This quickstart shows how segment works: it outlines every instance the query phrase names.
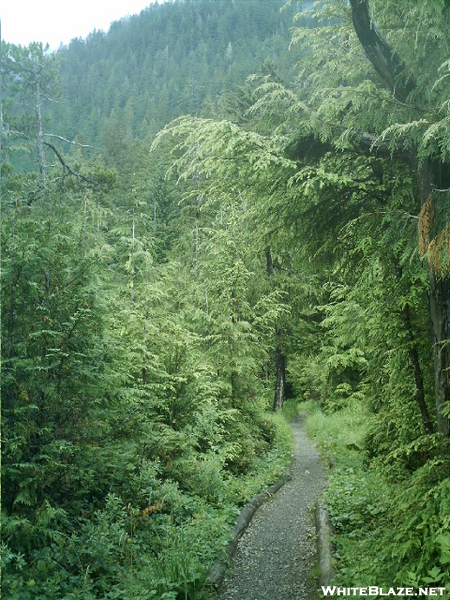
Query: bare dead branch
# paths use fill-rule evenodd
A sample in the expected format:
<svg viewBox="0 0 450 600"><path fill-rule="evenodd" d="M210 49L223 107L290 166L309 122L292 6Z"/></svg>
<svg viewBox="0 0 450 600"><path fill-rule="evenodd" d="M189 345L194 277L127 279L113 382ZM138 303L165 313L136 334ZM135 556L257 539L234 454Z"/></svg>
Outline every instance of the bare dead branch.
<svg viewBox="0 0 450 600"><path fill-rule="evenodd" d="M71 141L59 135L48 133L47 132L43 134L43 136L48 137L55 138L65 142L72 145L76 145L82 148L90 148L103 151L105 149L85 144L81 144L73 140Z"/></svg>
<svg viewBox="0 0 450 600"><path fill-rule="evenodd" d="M59 152L54 145L48 142L44 141L43 143L53 151L62 165L68 172L70 174L87 182L91 184L95 184L96 182L80 173L73 171L65 161Z"/></svg>

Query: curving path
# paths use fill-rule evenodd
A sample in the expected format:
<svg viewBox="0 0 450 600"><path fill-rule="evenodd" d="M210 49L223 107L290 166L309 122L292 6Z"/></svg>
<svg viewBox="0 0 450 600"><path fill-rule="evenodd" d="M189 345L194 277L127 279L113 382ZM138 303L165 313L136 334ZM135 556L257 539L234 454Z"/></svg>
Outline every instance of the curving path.
<svg viewBox="0 0 450 600"><path fill-rule="evenodd" d="M232 570L224 578L220 600L307 600L317 598L317 582L310 580L310 571L317 559L316 554L315 530L311 509L325 486L325 476L318 453L313 444L307 437L303 425L305 416L301 413L292 424L292 428L295 440L295 449L292 480L287 482L275 495L272 500L262 505L255 514L250 524L241 538L233 562Z"/></svg>

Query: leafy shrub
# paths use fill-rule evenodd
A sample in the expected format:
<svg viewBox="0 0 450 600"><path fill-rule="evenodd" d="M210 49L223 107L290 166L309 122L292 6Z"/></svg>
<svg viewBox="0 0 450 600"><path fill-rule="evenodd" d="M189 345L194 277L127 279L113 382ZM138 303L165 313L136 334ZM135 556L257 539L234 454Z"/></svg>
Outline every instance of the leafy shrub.
<svg viewBox="0 0 450 600"><path fill-rule="evenodd" d="M334 468L330 474L330 482L325 495L334 531L335 555L337 563L336 584L346 586L368 586L375 582L388 588L394 585L419 587L446 585L450 576L450 551L448 531L450 520L449 488L450 484L450 467L448 443L428 435L425 440L418 439L413 447L397 445L390 456L390 465L399 460L402 476L395 481L392 473L386 478L386 468L376 459L368 463L364 451L364 440L369 428L367 414L358 404L327 416L313 407L307 420L307 428L325 455L332 458ZM408 478L401 466L405 455L426 448L428 459L424 465L412 471ZM450 597L450 588L446 591Z"/></svg>

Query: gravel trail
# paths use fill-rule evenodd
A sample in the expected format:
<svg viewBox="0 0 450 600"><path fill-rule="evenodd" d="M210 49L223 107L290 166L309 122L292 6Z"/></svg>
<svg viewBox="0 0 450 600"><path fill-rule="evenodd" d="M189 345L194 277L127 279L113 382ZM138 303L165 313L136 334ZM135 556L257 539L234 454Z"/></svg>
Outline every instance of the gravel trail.
<svg viewBox="0 0 450 600"><path fill-rule="evenodd" d="M311 508L325 486L325 476L318 453L313 444L307 437L303 427L305 415L300 414L292 424L296 447L294 455L293 476L274 496L272 500L265 503L256 512L250 524L241 538L233 561L233 565L224 580L220 600L309 600L317 597L316 591L317 583L310 580L310 571L316 560L315 530Z"/></svg>

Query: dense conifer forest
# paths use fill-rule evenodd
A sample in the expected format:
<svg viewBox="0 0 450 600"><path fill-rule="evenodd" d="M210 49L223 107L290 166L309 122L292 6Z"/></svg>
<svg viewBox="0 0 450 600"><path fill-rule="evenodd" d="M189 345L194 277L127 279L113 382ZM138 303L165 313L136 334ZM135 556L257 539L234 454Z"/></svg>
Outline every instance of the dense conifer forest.
<svg viewBox="0 0 450 600"><path fill-rule="evenodd" d="M2 588L6 599L125 599L197 600L214 597L206 576L216 556L223 556L237 513L249 499L282 476L293 452L288 419L300 406L309 413L307 427L330 467L326 500L334 531L335 583L342 586L439 587L450 598L450 6L447 0L326 0L317 3L276 0L177 0L156 5L50 53L40 42L22 48L2 40L1 221L2 267Z"/></svg>

